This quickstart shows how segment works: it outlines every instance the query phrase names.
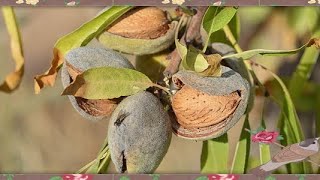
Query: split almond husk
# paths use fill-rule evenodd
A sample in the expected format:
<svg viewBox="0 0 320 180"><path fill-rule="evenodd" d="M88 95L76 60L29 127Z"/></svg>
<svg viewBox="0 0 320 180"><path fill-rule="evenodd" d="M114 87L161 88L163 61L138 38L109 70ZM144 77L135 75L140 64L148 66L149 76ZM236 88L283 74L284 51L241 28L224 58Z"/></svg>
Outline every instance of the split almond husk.
<svg viewBox="0 0 320 180"><path fill-rule="evenodd" d="M103 44L107 48L116 50L121 52L130 54L139 55L153 54L164 50L168 48L174 41L175 29L177 25L177 21L170 22L167 18L167 14L162 10L158 8L154 7L139 7L131 10L125 14L116 21L105 30L98 38L99 42Z"/></svg>
<svg viewBox="0 0 320 180"><path fill-rule="evenodd" d="M250 89L249 83L239 74L228 67L222 66L222 73L221 77L203 77L192 71L180 71L173 76L173 81L180 89L172 98L172 107L176 117L172 119L174 133L178 136L183 138L195 140L206 140L218 137L225 133L237 123L245 112L247 107Z"/></svg>
<svg viewBox="0 0 320 180"><path fill-rule="evenodd" d="M125 98L118 106L113 113L109 121L108 132L108 140L112 162L114 163L116 170L120 173L134 173L139 174L153 173L159 165L166 154L170 145L172 133L170 119L159 99L149 92L143 91Z"/></svg>
<svg viewBox="0 0 320 180"><path fill-rule="evenodd" d="M65 57L65 61L63 65L61 73L62 83L64 88L68 87L76 77L76 76L85 71L91 68L104 67L111 67L128 68L132 69L134 68L130 62L125 58L118 53L114 51L106 49L101 48L81 47L70 51ZM110 116L121 100L121 98L113 99L107 99L91 100L73 96L68 95L69 99L71 103L78 113L85 118L92 121L96 121Z"/></svg>
<svg viewBox="0 0 320 180"><path fill-rule="evenodd" d="M249 75L244 62L236 58L227 58L222 61L222 64L230 68L238 73L244 78L248 80L249 79ZM211 46L211 53L215 54L216 53L222 55L220 56L224 56L234 54L236 53L236 50L232 47L226 44L222 43L212 43ZM254 98L255 94L255 90L254 85L252 82L249 82L251 88L250 89L250 95L248 104L247 111L250 111L253 105Z"/></svg>

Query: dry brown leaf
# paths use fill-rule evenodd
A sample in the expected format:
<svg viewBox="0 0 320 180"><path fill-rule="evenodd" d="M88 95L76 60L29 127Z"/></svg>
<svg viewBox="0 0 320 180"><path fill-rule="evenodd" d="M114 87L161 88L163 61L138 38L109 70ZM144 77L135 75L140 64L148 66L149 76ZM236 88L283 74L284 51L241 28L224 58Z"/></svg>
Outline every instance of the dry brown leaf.
<svg viewBox="0 0 320 180"><path fill-rule="evenodd" d="M53 51L54 57L52 61L51 66L44 74L38 75L34 78L34 84L35 82L34 89L37 95L43 87L48 86L53 86L55 82L57 74L62 65L64 61L64 55L72 49L87 45L92 39L96 37L96 35L104 31L106 27L119 17L132 8L133 7L127 6L116 6L108 8L104 10L97 16L91 20L84 24L74 31L64 36L58 40Z"/></svg>
<svg viewBox="0 0 320 180"><path fill-rule="evenodd" d="M13 59L15 62L15 71L7 75L4 82L0 85L0 91L8 93L10 93L18 88L21 82L23 74L24 74L24 59L22 46L20 34L14 11L13 11L12 7L3 7L2 9L5 22L11 41L11 51Z"/></svg>
<svg viewBox="0 0 320 180"><path fill-rule="evenodd" d="M307 46L309 47L314 45L317 49L320 49L320 38L314 38L310 40Z"/></svg>
<svg viewBox="0 0 320 180"><path fill-rule="evenodd" d="M52 86L54 85L57 74L62 65L64 61L64 57L62 53L57 49L55 48L53 51L54 57L52 61L51 65L48 71L42 75L37 75L34 79L34 89L36 94L40 93L40 90L46 85Z"/></svg>

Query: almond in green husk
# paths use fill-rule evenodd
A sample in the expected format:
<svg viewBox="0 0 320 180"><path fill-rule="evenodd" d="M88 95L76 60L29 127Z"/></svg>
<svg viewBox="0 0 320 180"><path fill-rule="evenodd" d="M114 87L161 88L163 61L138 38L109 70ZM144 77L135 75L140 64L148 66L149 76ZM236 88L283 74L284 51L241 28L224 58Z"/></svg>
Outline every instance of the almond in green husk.
<svg viewBox="0 0 320 180"><path fill-rule="evenodd" d="M76 76L85 71L91 68L104 67L110 67L129 68L133 69L134 68L130 62L125 58L115 51L102 48L81 47L72 50L66 54L64 63L62 69L61 73L62 83L64 88L68 87L76 77ZM110 116L121 100L120 98L114 99L105 99L93 100L85 99L80 97L76 97L69 95L69 99L71 103L78 113L85 118L89 120L96 121L104 118Z"/></svg>
<svg viewBox="0 0 320 180"><path fill-rule="evenodd" d="M174 38L175 30L177 23L176 21L170 22L167 18L166 13L162 10L158 8L154 7L138 7L133 9L126 13L112 24L98 37L99 42L103 44L106 48L113 49L125 53L138 55L153 54L162 51L166 49L174 42Z"/></svg>
<svg viewBox="0 0 320 180"><path fill-rule="evenodd" d="M126 97L117 107L109 120L108 133L108 140L112 162L114 163L116 170L120 173L153 173L156 168L158 167L166 153L170 144L172 131L169 116L162 105L159 99L149 92L142 92Z"/></svg>
<svg viewBox="0 0 320 180"><path fill-rule="evenodd" d="M173 76L173 80L180 89L172 98L172 107L176 117L172 121L174 133L178 136L183 138L195 140L207 140L221 136L237 123L245 112L247 106L250 88L248 82L238 73L227 67L222 66L222 73L221 77L206 77L200 76L196 73L191 71L180 71Z"/></svg>

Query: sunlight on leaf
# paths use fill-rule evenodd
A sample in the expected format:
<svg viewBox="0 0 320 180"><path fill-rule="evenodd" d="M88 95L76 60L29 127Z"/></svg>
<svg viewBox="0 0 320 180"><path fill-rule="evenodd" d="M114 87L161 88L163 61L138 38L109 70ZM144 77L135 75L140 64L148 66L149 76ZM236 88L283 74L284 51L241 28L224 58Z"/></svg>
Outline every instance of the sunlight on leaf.
<svg viewBox="0 0 320 180"><path fill-rule="evenodd" d="M24 72L24 58L21 39L20 34L19 28L17 23L16 18L14 11L12 7L2 7L2 10L5 23L10 37L11 51L12 56L14 61L15 61L15 71L7 75L4 82L0 85L0 91L4 92L9 93L17 89L19 86L21 82Z"/></svg>
<svg viewBox="0 0 320 180"><path fill-rule="evenodd" d="M240 19L238 14L237 12L228 24L229 27L231 32L233 35L236 41L238 41L240 36ZM233 45L226 37L225 33L223 29L222 29L218 31L213 33L210 38L210 43L214 43L218 42L230 45L230 46L234 46Z"/></svg>
<svg viewBox="0 0 320 180"><path fill-rule="evenodd" d="M209 65L206 59L204 54L203 54L198 50L192 46L190 46L187 52L187 54L185 58L186 64L187 64L187 68L191 68L185 70L191 70L197 72L202 72L206 70L209 66Z"/></svg>
<svg viewBox="0 0 320 180"><path fill-rule="evenodd" d="M205 43L203 51L204 52L207 47L210 40L211 35L215 32L222 29L225 26L230 22L235 15L237 11L237 9L233 7L225 7L221 8L221 7L210 6L207 10L204 16L202 24L203 24L203 28L204 28L208 35L208 37Z"/></svg>
<svg viewBox="0 0 320 180"><path fill-rule="evenodd" d="M76 30L65 36L59 39L56 43L53 51L54 57L52 61L51 66L48 71L41 75L37 75L34 79L34 89L36 94L40 93L40 90L46 86L53 86L55 82L56 77L59 70L64 61L64 55L73 49L79 47L87 45L90 41L106 29L107 25L108 26L118 18L133 7L126 6L115 6L105 10L98 15L90 21L84 24Z"/></svg>
<svg viewBox="0 0 320 180"><path fill-rule="evenodd" d="M124 68L102 67L97 68L93 68L85 71L76 77L75 81L70 84L63 92L62 95L71 95L88 99L106 99L119 98L117 97L132 95L153 86L152 82L147 76L140 72L135 70Z"/></svg>

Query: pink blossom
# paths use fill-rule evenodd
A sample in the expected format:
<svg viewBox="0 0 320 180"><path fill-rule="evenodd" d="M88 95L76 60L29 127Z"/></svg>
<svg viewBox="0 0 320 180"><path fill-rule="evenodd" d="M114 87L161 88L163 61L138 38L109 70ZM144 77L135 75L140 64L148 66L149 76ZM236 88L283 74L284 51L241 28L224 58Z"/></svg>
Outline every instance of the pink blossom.
<svg viewBox="0 0 320 180"><path fill-rule="evenodd" d="M63 175L62 178L64 180L91 180L93 179L92 175L82 174L65 174L67 175Z"/></svg>
<svg viewBox="0 0 320 180"><path fill-rule="evenodd" d="M268 144L272 143L276 141L278 136L279 136L279 133L274 131L270 132L265 131L261 131L256 134L251 136L251 138L253 142L268 143Z"/></svg>
<svg viewBox="0 0 320 180"><path fill-rule="evenodd" d="M208 175L208 179L211 180L238 180L240 176L239 175L229 174L210 174L212 175Z"/></svg>

